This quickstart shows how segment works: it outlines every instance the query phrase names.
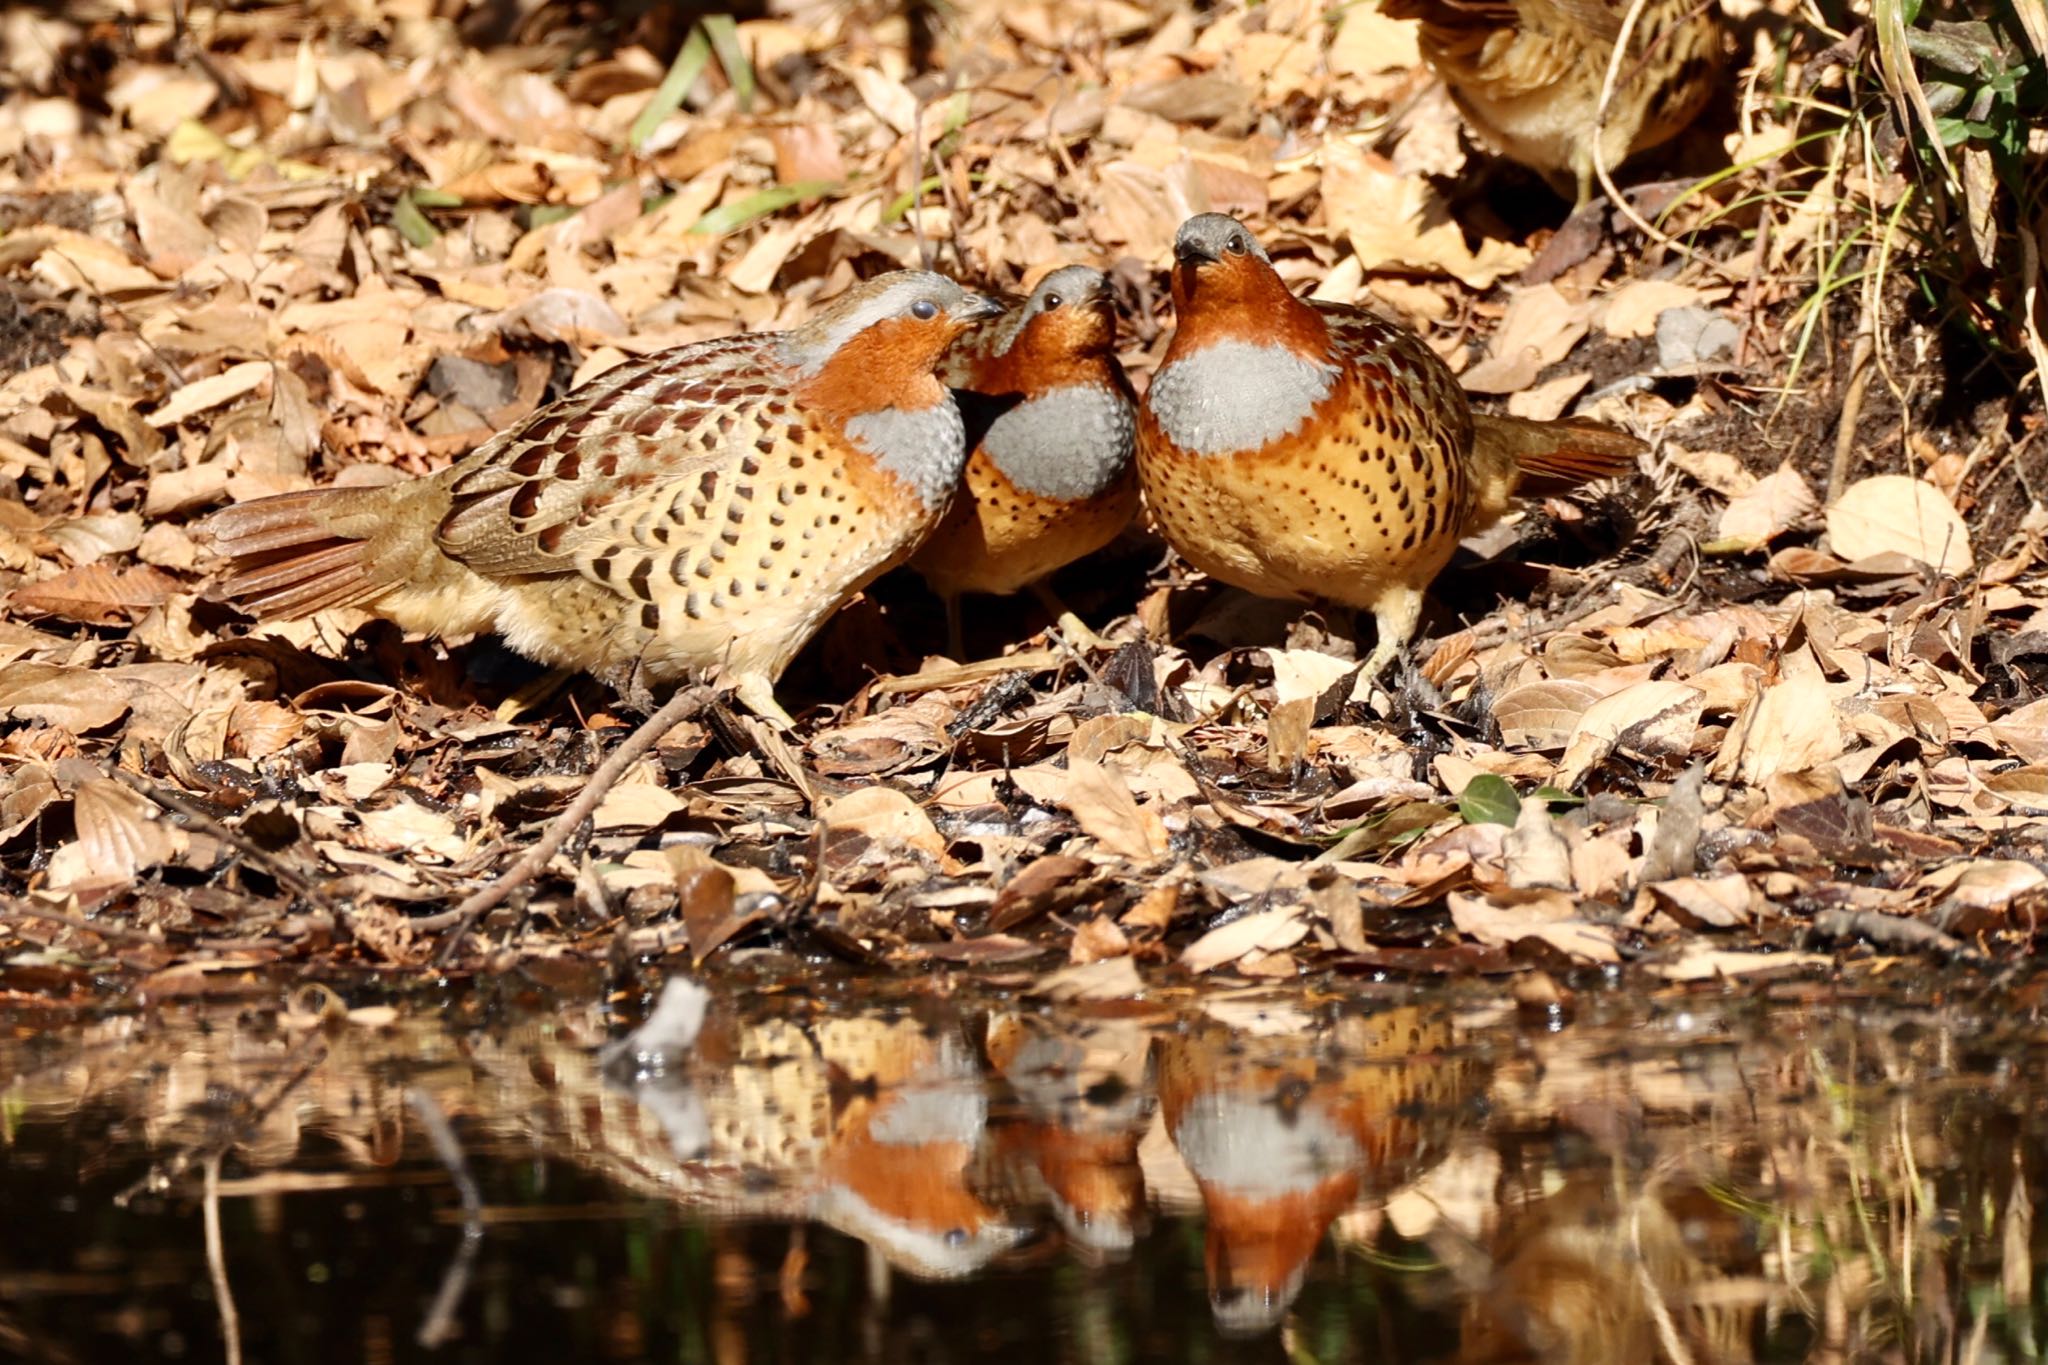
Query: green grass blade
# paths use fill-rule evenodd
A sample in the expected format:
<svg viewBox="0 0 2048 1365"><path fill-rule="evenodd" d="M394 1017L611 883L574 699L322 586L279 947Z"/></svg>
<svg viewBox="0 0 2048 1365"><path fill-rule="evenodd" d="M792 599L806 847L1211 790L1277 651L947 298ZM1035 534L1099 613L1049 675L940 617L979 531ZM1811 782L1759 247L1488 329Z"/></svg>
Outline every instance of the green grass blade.
<svg viewBox="0 0 2048 1365"><path fill-rule="evenodd" d="M737 35L735 20L729 15L712 15L702 19L702 31L707 35L721 66L732 86L739 111L751 112L756 91L754 70Z"/></svg>
<svg viewBox="0 0 2048 1365"><path fill-rule="evenodd" d="M415 191L408 190L395 201L392 213L392 225L410 245L416 248L428 248L437 240L440 234L423 212Z"/></svg>
<svg viewBox="0 0 2048 1365"><path fill-rule="evenodd" d="M839 182L826 180L806 180L766 188L736 201L711 209L688 230L693 234L716 235L736 231L759 219L797 203L830 195L840 190Z"/></svg>
<svg viewBox="0 0 2048 1365"><path fill-rule="evenodd" d="M711 54L711 46L702 26L693 29L662 81L629 130L629 143L637 151L666 119L679 110L684 99L702 74Z"/></svg>

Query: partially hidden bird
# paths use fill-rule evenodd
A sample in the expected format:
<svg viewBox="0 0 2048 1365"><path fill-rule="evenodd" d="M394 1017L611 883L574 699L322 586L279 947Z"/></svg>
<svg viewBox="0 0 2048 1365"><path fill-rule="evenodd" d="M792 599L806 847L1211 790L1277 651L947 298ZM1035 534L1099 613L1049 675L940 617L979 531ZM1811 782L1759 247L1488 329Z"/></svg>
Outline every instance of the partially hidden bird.
<svg viewBox="0 0 2048 1365"><path fill-rule="evenodd" d="M1599 104L1629 10L1631 0L1386 0L1382 11L1395 18L1420 20L1419 48L1476 134L1501 154L1540 172L1581 205L1591 200L1595 183L1594 146L1609 169L1672 139L1698 118L1711 99L1722 69L1723 31L1716 0L1645 0L1622 52L1607 110L1601 118Z"/></svg>
<svg viewBox="0 0 2048 1365"><path fill-rule="evenodd" d="M1098 270L1076 264L1050 272L1021 304L965 333L954 343L939 373L961 402L970 448L962 489L952 509L910 563L946 603L950 645L956 656L961 652L960 597L966 593L1010 595L1106 545L1130 523L1140 501L1131 460L1135 439L1135 395L1115 355L1116 313L1109 279Z"/></svg>
<svg viewBox="0 0 2048 1365"><path fill-rule="evenodd" d="M1475 412L1447 365L1413 333L1363 308L1296 299L1246 226L1223 214L1188 219L1177 232L1172 280L1176 330L1141 406L1137 465L1146 505L1163 535L1184 559L1213 577L1265 597L1317 600L1371 611L1379 633L1363 675L1375 678L1415 634L1426 589L1463 539L1497 521L1515 496L1549 494L1632 471L1645 444L1630 435L1589 420L1534 421Z"/></svg>
<svg viewBox="0 0 2048 1365"><path fill-rule="evenodd" d="M935 273L899 270L851 287L793 331L733 335L668 350L618 366L538 410L444 471L391 485L294 491L225 508L203 528L229 569L213 594L260 618L290 618L352 605L427 635L499 632L514 650L553 666L586 670L627 692L699 680L728 684L752 711L785 728L791 721L774 696L774 682L819 627L875 577L905 560L944 513L959 482L967 450L960 410L934 372L955 337L1002 306Z"/></svg>

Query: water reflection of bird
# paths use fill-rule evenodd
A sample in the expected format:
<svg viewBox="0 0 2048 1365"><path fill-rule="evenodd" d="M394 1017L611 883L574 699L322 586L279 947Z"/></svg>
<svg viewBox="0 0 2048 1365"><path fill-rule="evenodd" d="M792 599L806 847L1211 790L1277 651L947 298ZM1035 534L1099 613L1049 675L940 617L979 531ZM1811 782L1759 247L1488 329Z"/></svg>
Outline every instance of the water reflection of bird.
<svg viewBox="0 0 2048 1365"><path fill-rule="evenodd" d="M820 1026L820 1045L845 1096L836 1107L831 1136L820 1161L809 1205L815 1218L867 1242L894 1266L924 1278L949 1279L971 1275L1026 1234L977 1192L975 1164L988 1122L987 1083L961 1038L950 1030L900 1025L876 1037L873 1030Z"/></svg>
<svg viewBox="0 0 2048 1365"><path fill-rule="evenodd" d="M1504 1224L1491 1274L1467 1287L1458 1365L1603 1365L1621 1361L1676 1365L1689 1361L1742 1365L1754 1358L1752 1342L1760 1299L1756 1293L1729 1292L1731 1274L1747 1273L1758 1261L1736 1214L1707 1190L1689 1183L1622 1195L1606 1169L1573 1172L1563 1187L1525 1207Z"/></svg>
<svg viewBox="0 0 2048 1365"><path fill-rule="evenodd" d="M1396 1009L1368 1016L1349 1016L1328 1032L1295 1031L1260 1037L1212 1024L1160 1041L1157 1051L1159 1100L1170 1136L1201 1190L1207 1221L1206 1259L1211 1305L1219 1326L1232 1333L1255 1333L1277 1324L1300 1291L1308 1264L1330 1223L1364 1194L1383 1191L1411 1179L1441 1154L1457 1118L1455 1099L1473 1082L1470 1063L1445 1054L1453 1039L1449 1022L1416 1009Z"/></svg>
<svg viewBox="0 0 2048 1365"><path fill-rule="evenodd" d="M985 1047L991 1063L1017 1098L1021 1112L1000 1118L993 1128L997 1165L1021 1181L1031 1197L1044 1199L1072 1244L1089 1253L1107 1258L1129 1254L1144 1224L1145 1192L1137 1150L1155 1108L1148 1078L1149 1034L1133 1021L1060 1020L1029 1014L1002 1014L990 1019Z"/></svg>

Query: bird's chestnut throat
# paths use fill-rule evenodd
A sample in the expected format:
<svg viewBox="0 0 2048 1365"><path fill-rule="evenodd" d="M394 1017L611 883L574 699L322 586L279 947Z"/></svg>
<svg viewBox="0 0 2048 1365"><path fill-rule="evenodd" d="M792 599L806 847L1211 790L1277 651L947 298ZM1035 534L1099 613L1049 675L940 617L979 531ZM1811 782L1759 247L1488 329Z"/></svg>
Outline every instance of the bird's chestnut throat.
<svg viewBox="0 0 2048 1365"><path fill-rule="evenodd" d="M1329 329L1316 309L1294 296L1268 264L1249 256L1201 263L1178 262L1171 278L1177 329L1167 356L1168 361L1226 340L1276 346L1309 360L1327 362L1334 352Z"/></svg>

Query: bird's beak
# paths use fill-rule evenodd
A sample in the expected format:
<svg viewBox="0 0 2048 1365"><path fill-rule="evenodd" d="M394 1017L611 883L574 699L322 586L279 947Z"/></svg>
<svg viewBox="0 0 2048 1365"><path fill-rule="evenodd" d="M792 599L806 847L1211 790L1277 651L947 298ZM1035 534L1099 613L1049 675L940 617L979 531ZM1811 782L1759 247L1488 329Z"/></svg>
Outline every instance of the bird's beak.
<svg viewBox="0 0 2048 1365"><path fill-rule="evenodd" d="M1178 240L1175 245L1175 257L1179 264L1192 267L1216 262L1219 258L1216 253L1201 243L1190 240Z"/></svg>
<svg viewBox="0 0 2048 1365"><path fill-rule="evenodd" d="M1001 302L988 296L974 293L967 293L959 307L954 310L954 317L962 323L975 322L1003 315L1005 308Z"/></svg>

